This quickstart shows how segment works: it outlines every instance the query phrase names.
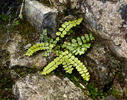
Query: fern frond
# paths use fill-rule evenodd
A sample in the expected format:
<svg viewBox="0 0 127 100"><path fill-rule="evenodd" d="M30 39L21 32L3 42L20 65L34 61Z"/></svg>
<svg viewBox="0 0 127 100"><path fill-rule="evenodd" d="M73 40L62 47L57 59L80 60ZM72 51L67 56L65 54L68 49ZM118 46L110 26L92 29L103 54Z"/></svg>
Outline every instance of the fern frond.
<svg viewBox="0 0 127 100"><path fill-rule="evenodd" d="M76 26L80 24L82 22L83 18L79 18L79 19L71 21L70 21L63 23L59 29L58 33L57 31L56 34L57 36L62 38L67 34L73 33L72 32L72 30L71 29ZM55 42L56 44L58 40L56 38Z"/></svg>
<svg viewBox="0 0 127 100"><path fill-rule="evenodd" d="M67 59L69 58L65 56L63 59L63 64L62 62L63 67L66 72L67 73L71 74L74 68L73 69L71 62Z"/></svg>
<svg viewBox="0 0 127 100"><path fill-rule="evenodd" d="M69 68L67 69L64 68L66 72L71 73L72 73L73 68L72 67L72 66L76 68L79 73L80 73L84 80L88 81L90 78L89 72L88 71L85 66L85 64L84 66L82 62L79 62L81 61L77 59L79 58L77 58L67 51L64 52L66 52L66 56L65 54L64 59L65 59L67 64L66 63L66 68L68 64L69 66Z"/></svg>
<svg viewBox="0 0 127 100"><path fill-rule="evenodd" d="M70 42L64 42L63 46L61 47L64 48L65 48L69 50L72 54L76 55L80 55L84 54L87 50L89 47L90 49L91 43L90 42L94 40L94 36L93 38L92 34L86 34L85 36L77 37L77 39L72 39L72 41Z"/></svg>
<svg viewBox="0 0 127 100"><path fill-rule="evenodd" d="M62 64L64 69L67 73L71 74L74 68L72 67L75 67L79 73L80 73L84 80L88 81L90 78L89 72L88 71L85 66L86 65L82 65L84 64L77 59L79 58L77 58L67 51L63 52L62 52L60 56L54 59L54 61L53 61L46 66L43 71L42 74L45 75L56 69L60 64Z"/></svg>
<svg viewBox="0 0 127 100"><path fill-rule="evenodd" d="M63 60L61 57L56 57L54 60L45 67L42 73L42 75L44 75L48 74L54 70L61 64L62 64Z"/></svg>
<svg viewBox="0 0 127 100"><path fill-rule="evenodd" d="M40 41L43 42L53 43L53 39L49 37L48 38L47 29L43 29L43 31L40 35Z"/></svg>
<svg viewBox="0 0 127 100"><path fill-rule="evenodd" d="M49 50L53 48L54 46L54 44L44 43L38 43L34 45L28 49L25 55L30 56L34 54L32 53L34 53L41 50Z"/></svg>

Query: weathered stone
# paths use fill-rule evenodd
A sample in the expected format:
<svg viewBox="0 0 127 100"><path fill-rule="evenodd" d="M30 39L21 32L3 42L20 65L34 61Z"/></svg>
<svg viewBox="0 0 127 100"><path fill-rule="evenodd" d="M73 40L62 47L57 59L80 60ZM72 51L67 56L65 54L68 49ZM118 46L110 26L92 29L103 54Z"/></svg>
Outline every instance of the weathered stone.
<svg viewBox="0 0 127 100"><path fill-rule="evenodd" d="M35 0L25 0L24 10L24 14L27 19L35 28L41 32L42 32L43 29L46 28L48 29L48 33L52 33L51 34L55 32L56 26L56 22L57 10L54 8L50 8L46 6L45 6L37 1Z"/></svg>
<svg viewBox="0 0 127 100"><path fill-rule="evenodd" d="M85 20L87 24L85 24L87 28L94 32L98 35L102 37L104 39L106 39L106 44L111 48L114 53L120 57L123 57L127 59L127 25L127 0L116 0L118 1L110 0L87 0L83 1L81 6L82 10L82 12L85 12L84 18L85 16L86 20Z"/></svg>
<svg viewBox="0 0 127 100"><path fill-rule="evenodd" d="M13 91L17 99L18 100L85 100L84 96L82 95L84 95L80 88L77 87L67 78L60 79L60 78L54 75L50 76L52 75L46 76L41 76L37 74L33 74L35 75L29 75L22 79L23 80L18 80L13 87Z"/></svg>
<svg viewBox="0 0 127 100"><path fill-rule="evenodd" d="M47 64L47 62L46 58L41 55L43 54L39 54L32 57L29 57L25 56L25 54L26 50L25 52L20 48L22 48L22 44L21 43L23 42L22 38L20 34L15 34L14 39L13 37L12 42L11 40L8 44L7 50L9 51L10 55L10 67L17 66L23 66L32 68L35 67L33 68L37 67L35 68L41 68Z"/></svg>
<svg viewBox="0 0 127 100"><path fill-rule="evenodd" d="M105 99L103 100L118 100L113 96L109 96L105 97Z"/></svg>
<svg viewBox="0 0 127 100"><path fill-rule="evenodd" d="M50 5L52 6L52 5L61 13L62 12L63 14L65 10L66 12L67 8L72 9L79 8L79 4L78 1L80 0L49 0ZM45 1L41 0L37 0L43 3Z"/></svg>
<svg viewBox="0 0 127 100"><path fill-rule="evenodd" d="M97 86L105 91L108 90L108 86L107 85L109 84L113 84L114 79L116 74L117 74L118 71L120 66L119 63L120 63L116 58L112 56L109 50L103 45L99 43L96 43L88 54L87 53L88 58L86 60L89 67L88 67L90 71L91 75L91 79L95 80L95 82L99 85ZM109 87L110 89L111 85Z"/></svg>
<svg viewBox="0 0 127 100"><path fill-rule="evenodd" d="M66 5L70 4L70 8L73 9L77 7L78 5L78 0L59 0L60 3L64 5ZM51 0L53 1L55 0Z"/></svg>
<svg viewBox="0 0 127 100"><path fill-rule="evenodd" d="M122 75L120 75L116 77L119 77L119 79L114 81L114 83L111 88L111 91L112 95L113 95L119 99L117 100L122 100L120 99L125 100L126 100L127 96L126 90L127 88L127 84L124 79L124 77ZM120 72L120 74L121 74L121 73Z"/></svg>

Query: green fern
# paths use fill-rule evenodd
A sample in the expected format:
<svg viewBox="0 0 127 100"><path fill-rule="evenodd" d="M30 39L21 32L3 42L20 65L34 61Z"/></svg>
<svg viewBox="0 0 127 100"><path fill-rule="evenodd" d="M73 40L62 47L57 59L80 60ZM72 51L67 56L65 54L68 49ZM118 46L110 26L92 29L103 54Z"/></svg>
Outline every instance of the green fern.
<svg viewBox="0 0 127 100"><path fill-rule="evenodd" d="M48 38L47 29L44 29L42 33L40 35L40 41L43 42L53 43L53 39L49 37Z"/></svg>
<svg viewBox="0 0 127 100"><path fill-rule="evenodd" d="M80 73L84 80L88 81L90 77L90 76L87 69L86 68L83 64L84 63L80 62L81 61L77 59L79 58L77 58L67 51L63 52L62 52L60 56L54 59L54 61L53 61L47 65L44 69L42 73L44 75L48 74L52 71L56 69L59 65L63 65L64 70L68 73L71 74L74 68L72 67L75 67L79 73Z"/></svg>
<svg viewBox="0 0 127 100"><path fill-rule="evenodd" d="M36 51L45 50L51 50L54 46L54 44L44 43L38 43L34 45L28 49L25 55L29 56L34 55L32 54L38 52Z"/></svg>
<svg viewBox="0 0 127 100"><path fill-rule="evenodd" d="M69 35L72 31L71 28L75 27L75 26L80 24L81 23L83 19L81 18L78 19L73 21L70 21L66 22L60 26L62 26L63 27L59 28L59 32L56 32L56 34L58 37L57 36L54 42L52 38L51 40L47 35L47 30L45 29L44 28L43 32L40 37L40 40L44 42L45 43L38 43L34 45L30 48L28 50L26 54L24 55L30 56L34 54L36 52L42 50L47 50L44 55L47 56L49 55L49 53L51 50L56 44L60 39L60 36L62 38L68 33Z"/></svg>
<svg viewBox="0 0 127 100"><path fill-rule="evenodd" d="M71 29L76 26L80 24L81 23L83 19L81 18L79 18L79 19L71 21L66 22L61 25L61 29L60 27L58 32L56 32L56 34L57 36L55 41L53 42L56 43L60 40L59 38L62 37L60 38L64 38L64 36L68 34L69 36L72 32L72 30Z"/></svg>
<svg viewBox="0 0 127 100"><path fill-rule="evenodd" d="M72 54L76 55L80 55L84 54L87 50L89 47L90 49L91 43L90 42L94 40L94 36L93 38L92 34L85 34L85 36L77 37L77 39L72 39L72 41L70 42L64 42L64 45L63 43L62 48L65 48L69 50Z"/></svg>
<svg viewBox="0 0 127 100"><path fill-rule="evenodd" d="M45 67L42 73L44 75L48 74L52 71L56 69L63 61L61 60L64 60L59 57L56 57L54 60Z"/></svg>
<svg viewBox="0 0 127 100"><path fill-rule="evenodd" d="M90 75L89 75L88 71L83 63L77 58L73 55L80 55L84 54L91 45L91 41L95 40L93 39L95 38L91 35L93 34L87 34L84 36L79 37L76 39L72 39L72 41L70 42L65 42L62 44L62 48L63 48L65 52L61 51L61 45L57 44L57 42L61 40L61 39L65 37L65 35L69 35L73 32L72 29L74 27L78 25L82 22L83 19L81 18L78 19L73 21L69 21L62 24L61 27L57 33L56 31L56 36L57 36L55 40L52 39L47 36L47 30L45 29L40 37L40 39L42 43L38 43L29 48L27 52L26 53L27 56L31 56L32 55L38 51L42 50L44 51L43 56L48 56L52 53L55 53L57 57L45 67L42 73L44 75L48 74L60 66L58 65L60 65L64 68L65 72L71 74L74 68L76 68L79 73L80 73L84 80L88 81L90 79Z"/></svg>

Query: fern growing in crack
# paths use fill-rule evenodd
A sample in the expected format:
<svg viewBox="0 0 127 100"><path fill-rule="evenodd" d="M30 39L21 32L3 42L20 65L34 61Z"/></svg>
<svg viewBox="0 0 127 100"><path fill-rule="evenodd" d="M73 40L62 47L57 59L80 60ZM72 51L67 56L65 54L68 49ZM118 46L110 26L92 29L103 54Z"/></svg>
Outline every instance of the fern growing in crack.
<svg viewBox="0 0 127 100"><path fill-rule="evenodd" d="M56 69L59 65L63 65L64 70L68 73L71 74L74 68L72 67L75 67L79 73L80 73L84 80L88 81L90 77L90 76L87 69L86 68L80 60L77 59L79 58L77 58L67 51L63 52L62 51L61 55L60 55L57 57L50 63L45 67L42 73L44 75L48 74L52 71Z"/></svg>
<svg viewBox="0 0 127 100"><path fill-rule="evenodd" d="M90 42L94 40L94 36L93 38L92 34L85 34L85 36L77 37L77 39L72 39L71 42L64 42L64 45L63 43L62 48L65 48L69 50L72 54L76 55L80 55L84 54L87 50L89 47L90 49L91 43Z"/></svg>
<svg viewBox="0 0 127 100"><path fill-rule="evenodd" d="M43 33L40 38L41 39L41 43L38 43L29 48L27 52L26 53L27 56L31 56L32 55L38 51L42 50L45 51L43 56L49 56L49 55L51 52L56 53L57 57L46 66L43 70L42 74L44 75L48 74L57 68L61 65L64 68L65 72L71 74L74 68L80 73L84 80L88 81L90 78L89 72L88 71L84 64L76 57L73 55L80 55L84 54L91 45L91 41L95 40L93 39L95 38L91 35L93 34L86 34L85 36L77 37L77 39L72 39L71 42L67 42L65 41L62 45L62 46L58 44L58 40L59 41L67 35L69 35L73 32L72 29L74 27L78 25L82 22L82 20L84 19L80 18L79 19L71 21L66 22L61 25L61 27L57 33L56 31L56 36L57 36L55 40L52 39L47 36L47 31L45 30L44 29ZM63 51L61 49L62 47Z"/></svg>
<svg viewBox="0 0 127 100"><path fill-rule="evenodd" d="M42 33L40 35L40 41L43 42L53 43L53 39L49 37L48 38L47 29L44 29Z"/></svg>

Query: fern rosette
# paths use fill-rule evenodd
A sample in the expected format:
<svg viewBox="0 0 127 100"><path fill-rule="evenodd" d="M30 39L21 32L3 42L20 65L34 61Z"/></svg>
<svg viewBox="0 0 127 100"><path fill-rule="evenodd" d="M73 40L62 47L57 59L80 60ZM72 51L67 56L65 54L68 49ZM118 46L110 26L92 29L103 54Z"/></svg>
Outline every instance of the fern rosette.
<svg viewBox="0 0 127 100"><path fill-rule="evenodd" d="M84 80L88 81L90 78L89 72L88 71L84 64L76 57L73 55L80 55L84 54L91 45L91 41L95 40L93 39L95 38L91 35L93 34L86 34L85 36L77 37L76 39L72 39L71 42L64 42L62 46L57 43L59 41L63 38L66 36L64 35L69 35L73 32L72 29L74 27L78 25L82 22L82 20L84 19L80 18L79 19L71 21L70 21L63 23L56 33L56 39L54 40L47 36L47 30L44 29L43 32L40 37L41 43L38 43L34 45L28 49L25 55L27 56L31 56L32 55L38 51L43 50L43 56L48 56L52 53L54 53L56 54L56 58L47 65L43 70L42 75L44 75L48 74L60 66L62 66L64 68L65 72L71 74L74 68L77 70ZM65 50L66 51L62 51L61 48Z"/></svg>

